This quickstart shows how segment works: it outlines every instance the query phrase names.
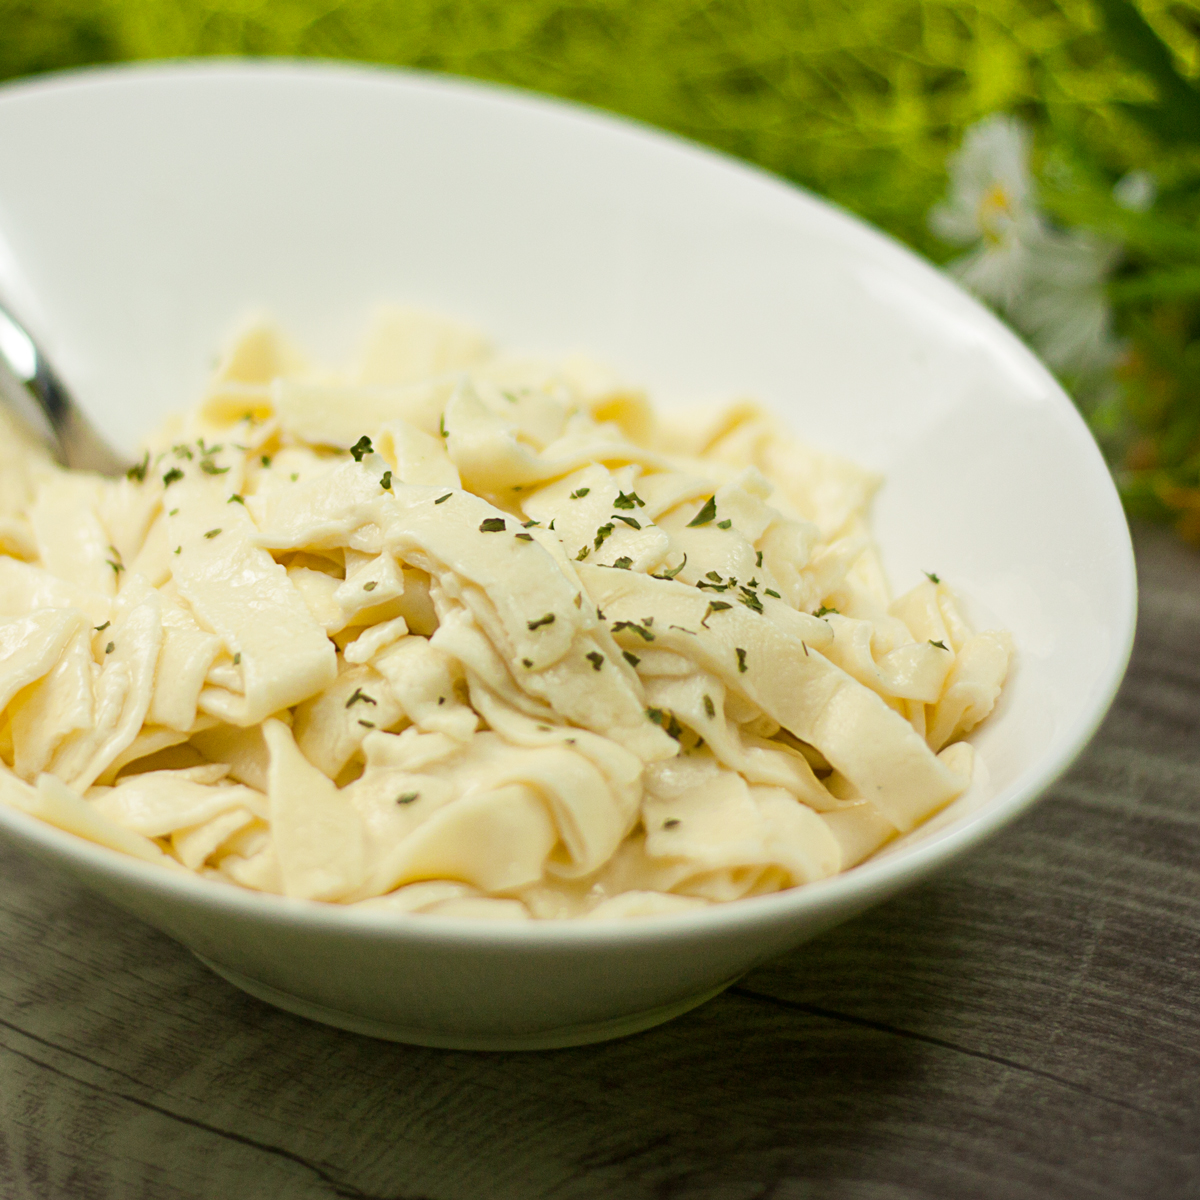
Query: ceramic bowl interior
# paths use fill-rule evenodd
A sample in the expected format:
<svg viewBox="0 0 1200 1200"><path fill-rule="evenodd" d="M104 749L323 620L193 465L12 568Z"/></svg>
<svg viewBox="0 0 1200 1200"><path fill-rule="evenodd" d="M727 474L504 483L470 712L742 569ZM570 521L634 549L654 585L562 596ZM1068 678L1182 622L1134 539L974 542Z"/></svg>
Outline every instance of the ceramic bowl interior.
<svg viewBox="0 0 1200 1200"><path fill-rule="evenodd" d="M439 1045L555 1044L626 1031L695 1002L746 968L924 875L1021 811L1072 761L1102 718L1128 661L1136 593L1128 530L1105 466L1079 416L1050 375L1002 325L926 263L833 207L764 174L666 135L567 105L445 78L328 66L214 63L90 72L0 89L0 291L31 326L103 432L131 451L143 431L198 396L218 345L247 311L268 309L321 357L342 358L378 301L410 302L474 320L505 346L553 353L581 349L610 362L669 406L752 394L783 414L803 437L884 471L875 524L897 592L934 569L964 593L979 623L1013 630L1017 661L998 711L973 739L983 766L970 794L868 863L823 884L681 917L614 924L545 923L512 929L445 919L393 922L172 878L9 812L0 812L0 831L166 929L260 995L337 1024ZM338 987L288 958L304 952L349 971L365 945L409 965L442 954L457 963L441 995L381 997L385 972ZM573 978L571 964L603 947L608 982ZM506 980L518 961L539 964L541 1000ZM465 1002L488 978L495 996Z"/></svg>

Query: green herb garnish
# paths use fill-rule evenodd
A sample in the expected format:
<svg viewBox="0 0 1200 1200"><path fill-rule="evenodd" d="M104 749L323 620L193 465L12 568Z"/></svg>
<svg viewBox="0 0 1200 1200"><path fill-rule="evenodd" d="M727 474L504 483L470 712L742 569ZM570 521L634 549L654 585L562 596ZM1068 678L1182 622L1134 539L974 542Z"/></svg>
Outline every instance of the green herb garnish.
<svg viewBox="0 0 1200 1200"><path fill-rule="evenodd" d="M658 708L648 708L646 712L649 719L654 723L662 727L667 734L678 741L681 736L683 729L674 714Z"/></svg>
<svg viewBox="0 0 1200 1200"><path fill-rule="evenodd" d="M535 630L540 627L550 625L555 622L555 613L548 613L543 616L533 621L527 622L527 628L531 631Z"/></svg>
<svg viewBox="0 0 1200 1200"><path fill-rule="evenodd" d="M688 527L696 527L705 525L713 521L716 516L716 504L715 495L708 499L693 519L688 523Z"/></svg>
<svg viewBox="0 0 1200 1200"><path fill-rule="evenodd" d="M644 501L635 493L626 494L621 491L613 502L615 508L626 510L631 510L637 507L644 507Z"/></svg>
<svg viewBox="0 0 1200 1200"><path fill-rule="evenodd" d="M739 601L752 610L760 614L764 611L761 601L757 595L745 587L739 589L740 593L738 597Z"/></svg>
<svg viewBox="0 0 1200 1200"><path fill-rule="evenodd" d="M710 616L719 611L728 610L732 607L729 603L721 601L711 601L701 621L703 627L708 628L707 621Z"/></svg>
<svg viewBox="0 0 1200 1200"><path fill-rule="evenodd" d="M506 521L502 518L488 518L483 521L479 527L479 532L501 532L506 530Z"/></svg>
<svg viewBox="0 0 1200 1200"><path fill-rule="evenodd" d="M586 657L593 667L594 671L599 671L602 667L605 661L604 657L601 653L593 651L587 654Z"/></svg>
<svg viewBox="0 0 1200 1200"><path fill-rule="evenodd" d="M653 578L664 580L673 580L682 570L686 564L687 560L687 556L685 552L683 559L679 565L674 568L669 569L660 574L652 575Z"/></svg>
<svg viewBox="0 0 1200 1200"><path fill-rule="evenodd" d="M649 642L654 640L654 634L647 626L631 621L619 621L614 623L612 630L614 634L624 630L628 630L639 635L644 641Z"/></svg>
<svg viewBox="0 0 1200 1200"><path fill-rule="evenodd" d="M126 477L130 480L135 481L140 483L145 481L150 461L149 451L146 451L144 456L141 462L130 467L126 472Z"/></svg>

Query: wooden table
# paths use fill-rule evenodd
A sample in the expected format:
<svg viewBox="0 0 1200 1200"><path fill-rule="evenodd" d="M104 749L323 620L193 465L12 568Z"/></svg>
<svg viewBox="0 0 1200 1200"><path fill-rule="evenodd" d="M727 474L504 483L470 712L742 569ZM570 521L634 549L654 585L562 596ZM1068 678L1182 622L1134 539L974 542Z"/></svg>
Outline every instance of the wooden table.
<svg viewBox="0 0 1200 1200"><path fill-rule="evenodd" d="M455 1054L377 1042L308 1023L253 1001L218 979L173 942L9 851L0 854L0 1196L88 1200L93 1197L384 1198L391 1200L840 1200L1200 1197L1200 557L1155 530L1138 533L1143 608L1132 669L1112 714L1082 761L1038 808L956 869L754 973L704 1008L645 1035L594 1047L535 1054Z"/></svg>

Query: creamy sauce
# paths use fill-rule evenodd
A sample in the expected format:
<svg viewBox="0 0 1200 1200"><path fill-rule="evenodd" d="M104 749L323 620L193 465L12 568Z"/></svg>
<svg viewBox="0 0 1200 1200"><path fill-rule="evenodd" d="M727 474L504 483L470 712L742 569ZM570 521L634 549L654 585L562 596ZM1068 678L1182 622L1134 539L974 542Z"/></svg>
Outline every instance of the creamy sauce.
<svg viewBox="0 0 1200 1200"><path fill-rule="evenodd" d="M0 799L86 838L163 865L251 889L347 905L500 919L625 917L678 911L805 884L848 868L943 807L969 786L973 756L963 737L991 711L1007 672L1011 639L1001 631L972 632L947 584L932 576L892 602L865 521L877 479L853 465L798 443L753 404L668 419L592 364L528 362L496 354L476 332L431 315L391 309L380 316L357 368L334 375L310 366L269 326L251 328L229 352L201 405L150 441L141 466L117 482L63 472L7 435L0 476Z"/></svg>

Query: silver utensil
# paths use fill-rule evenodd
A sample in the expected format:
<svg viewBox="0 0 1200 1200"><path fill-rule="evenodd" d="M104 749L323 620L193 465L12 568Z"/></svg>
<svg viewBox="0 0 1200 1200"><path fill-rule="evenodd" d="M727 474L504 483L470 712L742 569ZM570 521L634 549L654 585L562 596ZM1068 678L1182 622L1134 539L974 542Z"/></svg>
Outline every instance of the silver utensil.
<svg viewBox="0 0 1200 1200"><path fill-rule="evenodd" d="M110 447L92 426L33 338L4 305L0 302L0 400L23 420L41 433L54 457L65 466L111 475L122 474L130 463Z"/></svg>

